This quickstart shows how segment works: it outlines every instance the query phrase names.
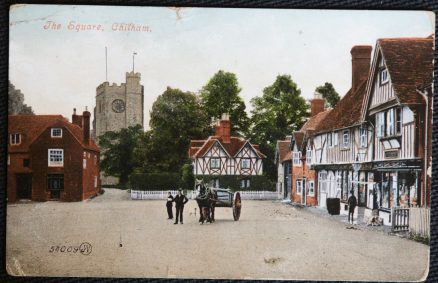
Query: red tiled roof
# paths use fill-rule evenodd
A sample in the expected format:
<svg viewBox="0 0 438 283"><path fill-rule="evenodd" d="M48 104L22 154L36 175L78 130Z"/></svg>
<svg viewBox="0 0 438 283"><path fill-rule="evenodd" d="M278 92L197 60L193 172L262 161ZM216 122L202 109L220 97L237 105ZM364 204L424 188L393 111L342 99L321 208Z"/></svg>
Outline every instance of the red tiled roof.
<svg viewBox="0 0 438 283"><path fill-rule="evenodd" d="M299 150L302 146L302 145L304 138L304 132L300 131L297 131L292 134L293 140L295 143L298 149L299 147Z"/></svg>
<svg viewBox="0 0 438 283"><path fill-rule="evenodd" d="M87 148L92 150L99 151L99 149L90 136L90 144L86 146L83 142L83 130L79 126L72 124L64 117L60 115L10 115L8 118L8 134L17 133L21 133L21 143L18 145L11 146L9 141L8 144L8 152L28 152L29 147L42 132L52 125L61 123L64 127L72 133L72 134L84 148Z"/></svg>
<svg viewBox="0 0 438 283"><path fill-rule="evenodd" d="M278 158L280 162L285 162L283 161L291 160L291 156L290 153L288 158L288 153L292 152L291 151L290 148L291 141L289 140L279 140L281 141L277 141L278 154Z"/></svg>
<svg viewBox="0 0 438 283"><path fill-rule="evenodd" d="M281 158L281 162L292 160L292 153L290 149L282 160Z"/></svg>
<svg viewBox="0 0 438 283"><path fill-rule="evenodd" d="M246 143L248 141L239 137L230 137L230 143L224 143L221 137L217 136L211 136L206 140L190 140L189 155L190 158L197 157L202 157L211 147L215 142L219 142L219 143L225 150L230 156L235 156ZM263 158L267 157L258 149L258 145L253 145L251 144L254 148L259 157Z"/></svg>
<svg viewBox="0 0 438 283"><path fill-rule="evenodd" d="M432 36L427 38L386 38L378 40L378 45L380 46L389 74L393 87L397 96L402 104L417 104L425 102L416 90L421 87L432 83L433 79L434 40Z"/></svg>
<svg viewBox="0 0 438 283"><path fill-rule="evenodd" d="M320 125L320 124L327 116L332 109L328 109L315 115L312 117L310 117L302 127L300 130L301 131L313 130L317 130Z"/></svg>
<svg viewBox="0 0 438 283"><path fill-rule="evenodd" d="M347 93L336 105L332 110L325 114L324 120L320 121L315 130L317 132L324 132L353 126L361 122L361 111L364 98L366 91L366 81L362 81L357 90L353 93L350 89Z"/></svg>

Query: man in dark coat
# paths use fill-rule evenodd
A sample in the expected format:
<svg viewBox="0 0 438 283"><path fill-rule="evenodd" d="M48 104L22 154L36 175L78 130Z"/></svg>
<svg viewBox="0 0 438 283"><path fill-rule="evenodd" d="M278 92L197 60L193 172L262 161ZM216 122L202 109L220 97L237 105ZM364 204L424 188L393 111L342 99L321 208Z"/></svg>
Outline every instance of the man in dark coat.
<svg viewBox="0 0 438 283"><path fill-rule="evenodd" d="M183 224L183 212L184 206L188 201L188 200L185 195L182 194L182 190L180 189L178 192L177 197L176 195L173 201L176 203L176 220L174 224L178 224L178 219L180 219L180 223Z"/></svg>
<svg viewBox="0 0 438 283"><path fill-rule="evenodd" d="M173 213L172 209L173 207L173 203L172 203L174 198L173 197L171 194L171 192L168 192L168 195L166 204L168 216L168 219L173 219Z"/></svg>
<svg viewBox="0 0 438 283"><path fill-rule="evenodd" d="M350 198L349 196L347 203L348 201L349 212L348 217L348 221L350 224L350 215L351 217L351 224L353 224L354 214L355 208L357 204L357 200L355 196L354 195L354 191L352 190L349 192L351 193Z"/></svg>

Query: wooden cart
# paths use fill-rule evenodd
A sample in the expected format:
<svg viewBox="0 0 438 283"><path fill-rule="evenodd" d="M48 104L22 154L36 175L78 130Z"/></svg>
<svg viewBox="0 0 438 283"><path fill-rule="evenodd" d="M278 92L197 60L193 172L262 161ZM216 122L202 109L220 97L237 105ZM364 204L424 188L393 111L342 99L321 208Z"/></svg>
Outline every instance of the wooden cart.
<svg viewBox="0 0 438 283"><path fill-rule="evenodd" d="M227 189L223 189L215 188L214 190L216 193L218 197L215 201L215 207L228 207L232 208L233 212L233 217L235 221L238 221L240 217L241 211L241 199L240 192L234 192L234 193Z"/></svg>

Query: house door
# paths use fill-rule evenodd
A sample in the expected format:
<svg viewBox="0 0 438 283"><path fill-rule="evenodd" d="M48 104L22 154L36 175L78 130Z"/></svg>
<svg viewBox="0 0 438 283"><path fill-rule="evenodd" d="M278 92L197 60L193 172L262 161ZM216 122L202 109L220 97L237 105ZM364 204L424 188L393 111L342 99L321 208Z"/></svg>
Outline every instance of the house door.
<svg viewBox="0 0 438 283"><path fill-rule="evenodd" d="M16 174L16 189L17 199L31 199L32 197L32 174Z"/></svg>
<svg viewBox="0 0 438 283"><path fill-rule="evenodd" d="M306 185L306 179L303 179L302 182L302 195L301 204L306 205L307 188Z"/></svg>
<svg viewBox="0 0 438 283"><path fill-rule="evenodd" d="M50 199L53 200L59 200L60 198L61 191L64 189L64 175L62 174L48 174L48 188L50 192Z"/></svg>

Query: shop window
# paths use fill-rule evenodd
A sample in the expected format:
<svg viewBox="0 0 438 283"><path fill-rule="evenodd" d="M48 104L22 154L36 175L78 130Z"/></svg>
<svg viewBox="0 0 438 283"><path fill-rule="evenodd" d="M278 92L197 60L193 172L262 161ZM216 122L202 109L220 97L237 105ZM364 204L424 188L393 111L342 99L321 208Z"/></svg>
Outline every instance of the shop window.
<svg viewBox="0 0 438 283"><path fill-rule="evenodd" d="M301 195L302 193L302 180L297 180L296 183L296 191L297 195Z"/></svg>

